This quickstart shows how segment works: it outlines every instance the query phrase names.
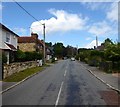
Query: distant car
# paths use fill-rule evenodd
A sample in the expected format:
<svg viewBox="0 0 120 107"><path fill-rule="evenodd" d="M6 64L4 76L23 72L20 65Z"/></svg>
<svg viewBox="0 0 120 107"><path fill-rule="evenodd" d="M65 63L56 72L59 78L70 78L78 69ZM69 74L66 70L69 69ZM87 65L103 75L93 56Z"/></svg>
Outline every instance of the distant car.
<svg viewBox="0 0 120 107"><path fill-rule="evenodd" d="M75 61L75 58L73 57L72 56L71 61Z"/></svg>
<svg viewBox="0 0 120 107"><path fill-rule="evenodd" d="M55 59L56 62L58 60L56 56Z"/></svg>

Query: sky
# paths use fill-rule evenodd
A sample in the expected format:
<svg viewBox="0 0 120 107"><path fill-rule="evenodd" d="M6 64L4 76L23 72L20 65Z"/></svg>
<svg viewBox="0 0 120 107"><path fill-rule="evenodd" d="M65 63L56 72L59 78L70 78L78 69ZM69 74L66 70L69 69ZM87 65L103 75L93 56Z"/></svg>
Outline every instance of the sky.
<svg viewBox="0 0 120 107"><path fill-rule="evenodd" d="M31 32L36 33L39 35L39 39L43 39L43 25L41 24L45 23L46 29L46 42L52 42L53 44L57 42L62 42L65 46L69 45L74 47L85 48L93 48L96 44L96 35L98 38L98 44L100 45L106 38L110 38L113 42L117 42L118 40L118 3L116 2L18 2L21 6L25 8L34 18L33 18L29 15L23 10L14 2L2 2L0 5L0 10L2 11L2 15L0 15L1 20L0 20L2 24L3 24L16 33L20 36L30 36Z"/></svg>

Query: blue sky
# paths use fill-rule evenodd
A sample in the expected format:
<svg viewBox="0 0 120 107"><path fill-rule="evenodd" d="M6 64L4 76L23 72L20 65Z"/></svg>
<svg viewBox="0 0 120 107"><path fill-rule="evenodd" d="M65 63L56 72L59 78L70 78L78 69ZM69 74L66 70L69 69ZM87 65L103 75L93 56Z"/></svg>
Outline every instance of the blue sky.
<svg viewBox="0 0 120 107"><path fill-rule="evenodd" d="M0 8L2 11L2 23L20 36L30 36L30 33L33 32L38 33L40 39L43 39L42 32L42 25L39 24L41 23L45 23L46 25L46 42L51 42L53 43L58 42L62 42L65 46L70 45L76 47L76 46L81 47L92 48L95 44L95 39L97 35L98 37L99 44L105 40L107 38L109 38L116 42L118 39L118 34L117 32L118 28L117 24L118 22L117 15L118 3L108 2L79 2L19 2L19 4L23 7L37 19L38 21L35 20L22 10L16 3L12 2L3 2L1 7Z"/></svg>

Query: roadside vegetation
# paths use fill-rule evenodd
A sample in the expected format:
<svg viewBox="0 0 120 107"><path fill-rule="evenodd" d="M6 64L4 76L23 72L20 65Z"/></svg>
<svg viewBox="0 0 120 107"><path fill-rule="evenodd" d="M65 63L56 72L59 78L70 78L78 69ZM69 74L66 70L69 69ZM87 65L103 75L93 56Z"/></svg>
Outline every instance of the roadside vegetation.
<svg viewBox="0 0 120 107"><path fill-rule="evenodd" d="M79 59L80 57L80 61L82 61L90 65L91 66L95 66L104 71L108 73L112 73L115 72L120 73L120 43L114 43L108 38L103 42L105 43L100 44L104 47L101 49L79 49L79 53L76 57L76 59Z"/></svg>

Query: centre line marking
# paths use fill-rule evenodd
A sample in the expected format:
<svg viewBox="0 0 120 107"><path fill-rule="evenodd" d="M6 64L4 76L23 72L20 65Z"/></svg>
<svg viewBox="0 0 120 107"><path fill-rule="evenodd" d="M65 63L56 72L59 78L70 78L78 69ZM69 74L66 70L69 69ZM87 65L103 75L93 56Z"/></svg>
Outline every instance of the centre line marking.
<svg viewBox="0 0 120 107"><path fill-rule="evenodd" d="M65 70L64 77L66 76L67 70Z"/></svg>
<svg viewBox="0 0 120 107"><path fill-rule="evenodd" d="M55 107L57 107L59 100L62 89L64 82L62 81L59 92L57 98L55 105Z"/></svg>

